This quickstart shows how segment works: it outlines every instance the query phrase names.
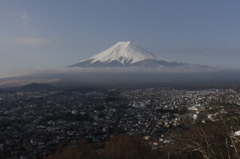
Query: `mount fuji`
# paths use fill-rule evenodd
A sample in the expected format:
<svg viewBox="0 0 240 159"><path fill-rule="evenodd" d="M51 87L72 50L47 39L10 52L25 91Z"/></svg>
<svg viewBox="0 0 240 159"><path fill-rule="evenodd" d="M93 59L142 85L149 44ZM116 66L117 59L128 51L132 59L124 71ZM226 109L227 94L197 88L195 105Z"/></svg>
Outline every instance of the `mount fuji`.
<svg viewBox="0 0 240 159"><path fill-rule="evenodd" d="M33 73L25 75L0 79L0 86L9 87L17 86L25 84L38 83L52 83L59 86L69 87L88 86L112 86L127 85L131 86L144 84L153 86L157 84L169 86L170 85L176 86L174 84L187 86L189 84L195 86L202 82L204 86L209 83L217 86L221 85L219 82L230 84L235 83L239 83L240 73L236 71L228 72L221 69L208 66L183 63L167 60L145 50L131 42L127 41L128 42L119 42L108 49L88 59L72 65L54 70L48 69L39 70Z"/></svg>
<svg viewBox="0 0 240 159"><path fill-rule="evenodd" d="M189 64L180 63L164 59L136 45L129 41L125 41L127 42L119 42L108 49L86 60L84 60L78 63L77 63L66 67L157 67L161 66L168 67L172 67L185 66Z"/></svg>

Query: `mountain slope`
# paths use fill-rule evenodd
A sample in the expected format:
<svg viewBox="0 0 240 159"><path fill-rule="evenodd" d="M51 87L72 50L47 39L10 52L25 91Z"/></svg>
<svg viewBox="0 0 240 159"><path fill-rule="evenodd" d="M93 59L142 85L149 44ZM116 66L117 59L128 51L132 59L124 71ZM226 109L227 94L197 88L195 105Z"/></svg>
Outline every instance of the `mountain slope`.
<svg viewBox="0 0 240 159"><path fill-rule="evenodd" d="M33 84L29 84L19 87L18 90L21 91L40 91L49 90L53 90L56 88L48 84L38 83L31 83Z"/></svg>
<svg viewBox="0 0 240 159"><path fill-rule="evenodd" d="M165 67L181 66L186 65L186 64L174 62L175 61L170 61L162 58L154 54L149 52L134 44L129 41L125 42L120 42L118 43L106 50L86 60L84 60L79 63L68 66L69 67L129 67L133 66L150 67L167 66Z"/></svg>

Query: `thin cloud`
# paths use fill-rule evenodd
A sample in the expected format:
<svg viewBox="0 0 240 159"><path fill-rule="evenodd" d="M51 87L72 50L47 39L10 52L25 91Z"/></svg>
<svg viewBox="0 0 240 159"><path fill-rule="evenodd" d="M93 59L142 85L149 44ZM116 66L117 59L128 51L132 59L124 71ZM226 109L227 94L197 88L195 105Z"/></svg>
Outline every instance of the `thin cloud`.
<svg viewBox="0 0 240 159"><path fill-rule="evenodd" d="M24 37L20 37L22 38L15 38L15 42L18 44L28 46L37 47L45 45L52 44L52 42L46 39L40 38Z"/></svg>
<svg viewBox="0 0 240 159"><path fill-rule="evenodd" d="M45 38L31 37L25 36L27 37L23 37L7 38L0 38L0 43L4 44L5 45L11 45L20 46L33 47L37 47L54 46L59 45L59 44L51 40Z"/></svg>
<svg viewBox="0 0 240 159"><path fill-rule="evenodd" d="M22 12L24 13L20 13L18 14L21 19L25 21L31 20L31 19L27 12Z"/></svg>
<svg viewBox="0 0 240 159"><path fill-rule="evenodd" d="M205 54L203 55L215 54L219 55L224 54L233 54L238 55L240 52L240 48L232 49L219 49L203 47L201 48L202 47L197 48L196 46L196 48L192 47L175 47L171 48L162 50L163 52L171 54L175 54L190 55L194 55L198 54L201 55Z"/></svg>
<svg viewBox="0 0 240 159"><path fill-rule="evenodd" d="M175 47L173 48L165 49L164 52L175 54L177 53L190 54L203 54L216 53L216 50L212 48L197 48L181 47Z"/></svg>
<svg viewBox="0 0 240 159"><path fill-rule="evenodd" d="M28 37L21 37L19 38L14 38L14 43L18 45L28 46L31 47L40 47L50 45L56 45L56 43L47 39L42 38Z"/></svg>

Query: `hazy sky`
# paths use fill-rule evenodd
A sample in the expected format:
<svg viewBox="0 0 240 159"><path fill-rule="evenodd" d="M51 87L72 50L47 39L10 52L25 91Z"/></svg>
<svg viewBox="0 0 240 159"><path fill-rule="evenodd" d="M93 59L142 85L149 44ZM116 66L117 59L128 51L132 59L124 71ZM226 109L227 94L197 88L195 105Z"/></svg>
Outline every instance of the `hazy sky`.
<svg viewBox="0 0 240 159"><path fill-rule="evenodd" d="M186 0L113 0L41 0L37 1L29 0L0 0L0 78L11 74L23 72L38 68L58 68L76 63L103 51L120 41L133 41L145 49L167 59L181 62L206 65L229 68L240 68L240 1L236 0L229 1L225 0L200 0L198 1Z"/></svg>

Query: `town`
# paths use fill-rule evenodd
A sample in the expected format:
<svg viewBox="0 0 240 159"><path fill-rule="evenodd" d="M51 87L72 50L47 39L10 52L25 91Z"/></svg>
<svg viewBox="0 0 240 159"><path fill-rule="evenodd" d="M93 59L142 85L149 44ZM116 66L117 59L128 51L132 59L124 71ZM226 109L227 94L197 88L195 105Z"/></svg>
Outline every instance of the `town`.
<svg viewBox="0 0 240 159"><path fill-rule="evenodd" d="M24 159L36 157L41 157L52 153L61 145L66 145L72 141L78 141L85 140L100 149L111 136L121 134L127 134L132 135L140 133L144 136L144 140L147 140L153 149L161 148L173 141L168 132L171 128L181 126L185 124L183 119L187 117L194 120L204 115L213 120L213 115L204 113L205 110L211 109L210 103L222 96L232 94L236 94L237 98L234 99L234 103L240 104L239 93L232 89L183 90L165 88L143 88L135 89L111 88L113 89L95 90L78 90L72 89L66 90L44 91L27 92L25 91L0 94L0 158L7 158L12 157Z"/></svg>

